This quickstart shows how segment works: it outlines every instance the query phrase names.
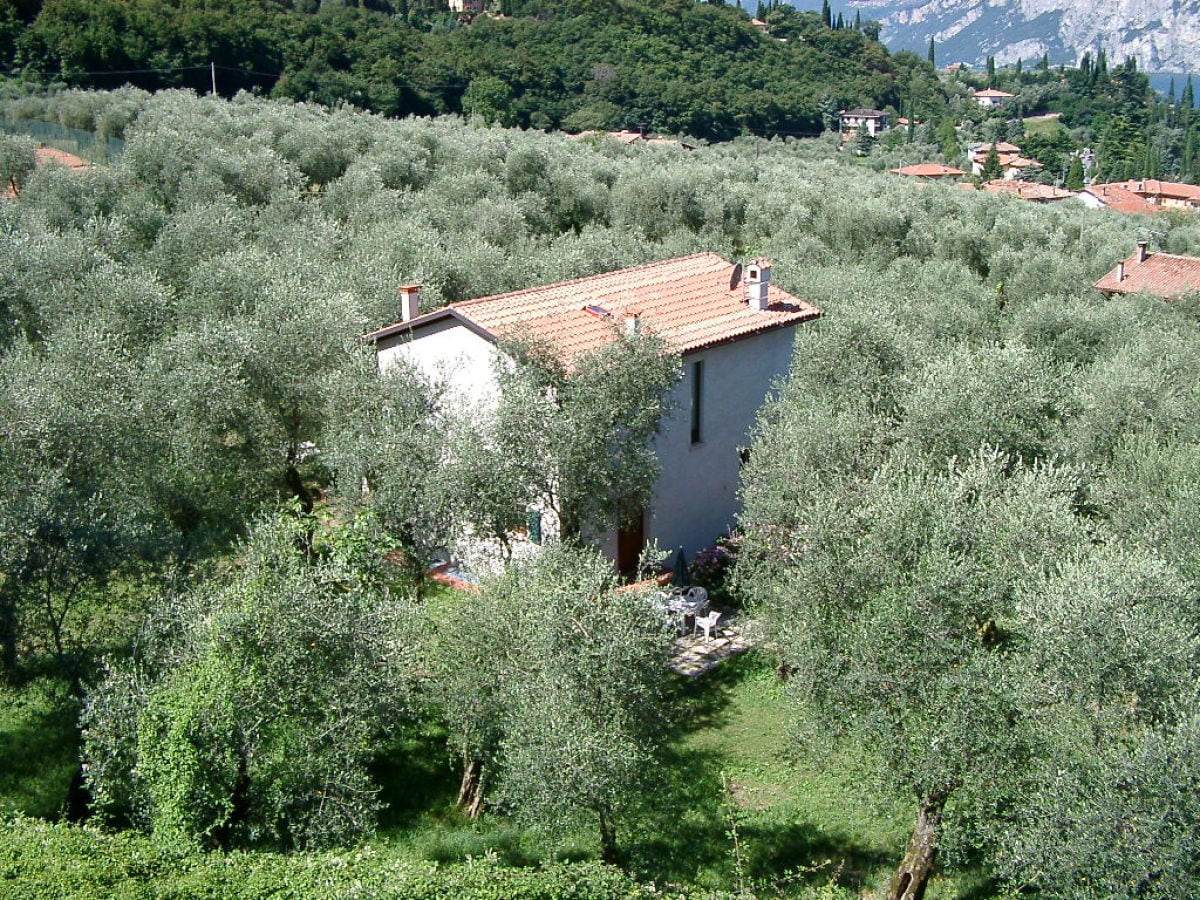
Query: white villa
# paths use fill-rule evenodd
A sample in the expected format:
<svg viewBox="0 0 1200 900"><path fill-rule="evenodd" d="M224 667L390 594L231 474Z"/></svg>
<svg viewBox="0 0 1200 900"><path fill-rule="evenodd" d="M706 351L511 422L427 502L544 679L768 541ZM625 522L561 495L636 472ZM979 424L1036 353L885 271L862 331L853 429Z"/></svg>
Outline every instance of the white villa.
<svg viewBox="0 0 1200 900"><path fill-rule="evenodd" d="M569 357L593 350L615 339L621 328L652 330L681 355L685 374L673 392L671 409L653 443L663 468L654 488L652 504L633 525L600 541L603 550L623 572L632 569L645 542L654 539L664 549L683 547L689 555L711 543L735 523L740 468L755 417L776 379L788 373L796 325L819 317L820 309L772 285L770 260L758 259L741 268L712 253L700 253L550 285L454 303L421 314L416 284L400 288L401 320L370 334L382 370L401 358L444 382L465 406L496 395L493 361L498 341L508 336L528 335L548 340Z"/></svg>

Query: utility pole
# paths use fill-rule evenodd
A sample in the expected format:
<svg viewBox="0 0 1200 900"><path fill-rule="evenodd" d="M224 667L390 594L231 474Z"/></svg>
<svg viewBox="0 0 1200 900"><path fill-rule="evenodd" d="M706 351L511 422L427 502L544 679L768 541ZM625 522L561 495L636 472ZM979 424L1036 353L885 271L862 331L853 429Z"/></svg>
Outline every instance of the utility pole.
<svg viewBox="0 0 1200 900"><path fill-rule="evenodd" d="M212 86L211 93L214 98L217 94L217 91L215 69L215 62L210 61L211 84Z"/></svg>

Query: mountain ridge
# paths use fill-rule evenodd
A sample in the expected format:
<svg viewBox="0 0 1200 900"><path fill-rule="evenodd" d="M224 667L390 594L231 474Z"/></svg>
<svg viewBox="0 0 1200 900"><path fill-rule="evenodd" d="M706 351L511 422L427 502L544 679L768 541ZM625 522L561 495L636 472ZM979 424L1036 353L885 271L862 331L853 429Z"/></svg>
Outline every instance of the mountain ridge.
<svg viewBox="0 0 1200 900"><path fill-rule="evenodd" d="M1052 64L1076 65L1084 53L1104 51L1110 61L1118 62L1134 56L1143 72L1190 72L1200 58L1200 0L943 0L848 0L848 7L882 24L881 38L891 51L906 49L924 53L932 37L939 65L960 62L981 67L990 55L1001 65L1047 57Z"/></svg>

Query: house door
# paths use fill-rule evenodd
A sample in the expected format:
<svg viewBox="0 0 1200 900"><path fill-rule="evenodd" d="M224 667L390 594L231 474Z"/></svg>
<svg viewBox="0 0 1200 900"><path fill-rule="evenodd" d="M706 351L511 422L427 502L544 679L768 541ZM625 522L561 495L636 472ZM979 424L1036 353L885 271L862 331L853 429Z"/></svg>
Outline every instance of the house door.
<svg viewBox="0 0 1200 900"><path fill-rule="evenodd" d="M617 537L617 567L622 576L631 578L636 576L639 557L645 542L644 526L645 514L644 510L638 510L625 525L620 528Z"/></svg>

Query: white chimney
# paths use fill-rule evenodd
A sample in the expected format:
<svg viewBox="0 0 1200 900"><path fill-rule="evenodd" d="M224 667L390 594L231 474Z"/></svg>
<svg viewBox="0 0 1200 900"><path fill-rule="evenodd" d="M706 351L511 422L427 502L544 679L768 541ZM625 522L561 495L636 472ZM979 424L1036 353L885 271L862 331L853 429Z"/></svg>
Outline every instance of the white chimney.
<svg viewBox="0 0 1200 900"><path fill-rule="evenodd" d="M421 285L417 284L400 285L398 291L400 310L400 320L406 322L412 320L419 314Z"/></svg>
<svg viewBox="0 0 1200 900"><path fill-rule="evenodd" d="M1117 271L1117 282L1123 282L1125 275L1125 264L1123 260L1118 262Z"/></svg>
<svg viewBox="0 0 1200 900"><path fill-rule="evenodd" d="M1142 240L1137 242L1137 261L1140 263L1145 261L1147 254L1148 241Z"/></svg>
<svg viewBox="0 0 1200 900"><path fill-rule="evenodd" d="M640 309L630 309L625 311L624 318L625 319L626 333L631 336L639 334L641 329L641 316L642 314Z"/></svg>
<svg viewBox="0 0 1200 900"><path fill-rule="evenodd" d="M771 260L764 258L758 258L746 267L747 296L750 308L756 311L767 311L769 304L769 287L771 271Z"/></svg>

